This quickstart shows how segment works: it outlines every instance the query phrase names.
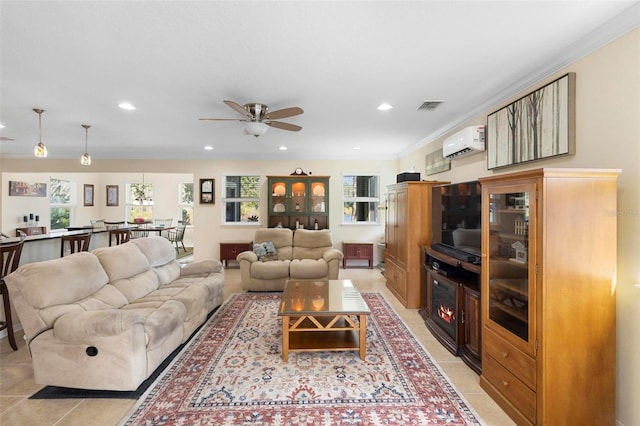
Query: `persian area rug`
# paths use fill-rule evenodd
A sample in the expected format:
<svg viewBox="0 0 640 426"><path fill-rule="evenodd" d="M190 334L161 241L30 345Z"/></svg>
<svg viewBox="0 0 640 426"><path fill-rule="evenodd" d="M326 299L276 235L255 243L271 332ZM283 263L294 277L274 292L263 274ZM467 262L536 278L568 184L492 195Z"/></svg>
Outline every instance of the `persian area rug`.
<svg viewBox="0 0 640 426"><path fill-rule="evenodd" d="M480 421L381 295L376 293L362 293L371 311L367 326L367 353L364 362L357 352L328 352L290 353L288 363L283 363L281 355L281 318L277 316L282 293L245 293L235 295L223 305L122 421L121 425L314 425L355 424L362 425L425 425L429 424L478 425Z"/></svg>

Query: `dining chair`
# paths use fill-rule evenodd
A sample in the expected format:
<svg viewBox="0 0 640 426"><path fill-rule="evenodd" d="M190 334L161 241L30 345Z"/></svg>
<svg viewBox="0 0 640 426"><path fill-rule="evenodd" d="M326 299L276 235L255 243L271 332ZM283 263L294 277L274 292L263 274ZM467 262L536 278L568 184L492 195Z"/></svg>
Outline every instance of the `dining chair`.
<svg viewBox="0 0 640 426"><path fill-rule="evenodd" d="M176 252L179 253L179 244L181 244L184 251L186 251L183 241L186 225L183 221L179 221L178 226L174 229L166 231L166 238L170 241L174 243L176 248Z"/></svg>
<svg viewBox="0 0 640 426"><path fill-rule="evenodd" d="M148 223L142 223L134 221L127 221L128 226L131 228L130 238L133 239L147 237L149 236L149 231L144 230L148 227Z"/></svg>
<svg viewBox="0 0 640 426"><path fill-rule="evenodd" d="M3 299L3 306L5 314L5 320L0 322L0 331L7 329L8 340L13 350L17 350L17 344L15 340L11 310L9 292L4 280L4 277L14 271L18 267L24 240L23 236L19 242L0 245L0 259L2 262L0 266L0 294Z"/></svg>
<svg viewBox="0 0 640 426"><path fill-rule="evenodd" d="M65 248L68 244L69 248L69 254L84 251L88 251L92 234L91 232L87 233L71 235L63 235L61 238L61 246L60 257L65 257Z"/></svg>
<svg viewBox="0 0 640 426"><path fill-rule="evenodd" d="M104 219L99 219L95 220L90 220L90 225L91 223L92 228L104 228L106 227Z"/></svg>
<svg viewBox="0 0 640 426"><path fill-rule="evenodd" d="M109 229L109 246L113 246L113 242L115 239L115 245L119 245L129 241L131 236L131 230L127 228L119 228L115 229Z"/></svg>
<svg viewBox="0 0 640 426"><path fill-rule="evenodd" d="M154 226L157 227L171 227L172 225L173 219L171 218L169 219L154 219Z"/></svg>
<svg viewBox="0 0 640 426"><path fill-rule="evenodd" d="M113 229L117 229L122 228L125 226L125 221L103 221L104 224L107 230Z"/></svg>

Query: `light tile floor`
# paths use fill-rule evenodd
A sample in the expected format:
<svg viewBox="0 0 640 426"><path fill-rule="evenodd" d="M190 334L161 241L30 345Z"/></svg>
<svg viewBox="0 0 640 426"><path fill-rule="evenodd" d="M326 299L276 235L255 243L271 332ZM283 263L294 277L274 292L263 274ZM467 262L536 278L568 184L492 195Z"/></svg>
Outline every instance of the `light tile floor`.
<svg viewBox="0 0 640 426"><path fill-rule="evenodd" d="M20 332L16 332L16 339L19 344L19 351L12 351L6 338L0 340L0 425L14 426L65 425L101 426L106 425L115 425L132 407L135 401L119 399L74 399L52 400L31 400L27 399L42 386L35 384L30 358ZM483 422L488 425L504 426L515 425L509 418L479 386L479 377L459 359L446 350L431 334L425 326L423 321L416 309L405 309L386 288L384 278L379 269L351 268L340 270L340 279L351 279L361 291L374 291L382 294L437 363L459 392L466 399ZM227 269L225 283L225 300L232 294L241 291L239 269Z"/></svg>

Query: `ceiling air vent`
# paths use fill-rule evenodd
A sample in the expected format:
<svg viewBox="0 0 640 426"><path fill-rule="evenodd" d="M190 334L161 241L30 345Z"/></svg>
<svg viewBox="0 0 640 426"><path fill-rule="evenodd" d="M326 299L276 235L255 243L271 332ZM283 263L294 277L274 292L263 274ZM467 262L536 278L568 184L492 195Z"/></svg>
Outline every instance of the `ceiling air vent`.
<svg viewBox="0 0 640 426"><path fill-rule="evenodd" d="M435 109L440 105L446 101L435 100L431 100L429 101L424 101L418 108L418 110L427 111L431 111Z"/></svg>

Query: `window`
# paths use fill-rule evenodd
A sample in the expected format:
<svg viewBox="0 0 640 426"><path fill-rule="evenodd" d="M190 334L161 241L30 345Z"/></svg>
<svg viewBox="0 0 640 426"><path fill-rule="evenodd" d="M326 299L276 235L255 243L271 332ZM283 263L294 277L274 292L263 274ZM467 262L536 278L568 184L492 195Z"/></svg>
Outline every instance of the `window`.
<svg viewBox="0 0 640 426"><path fill-rule="evenodd" d="M126 197L127 219L128 221L132 222L137 218L141 218L150 221L153 219L153 184L149 183L131 183L126 185L127 191Z"/></svg>
<svg viewBox="0 0 640 426"><path fill-rule="evenodd" d="M71 223L74 204L73 190L72 192L73 186L71 181L56 179L50 179L50 230L63 229L69 227Z"/></svg>
<svg viewBox="0 0 640 426"><path fill-rule="evenodd" d="M183 221L187 225L193 225L193 183L180 183L178 191L179 197L178 203L179 205L179 220Z"/></svg>
<svg viewBox="0 0 640 426"><path fill-rule="evenodd" d="M378 223L378 206L380 202L378 185L379 177L371 175L343 175L343 198L344 204L343 219L343 223L347 224L352 223Z"/></svg>
<svg viewBox="0 0 640 426"><path fill-rule="evenodd" d="M251 223L257 224L259 221L259 207L260 195L259 176L225 176L224 181L224 192L222 201L225 214L224 223L228 224Z"/></svg>

